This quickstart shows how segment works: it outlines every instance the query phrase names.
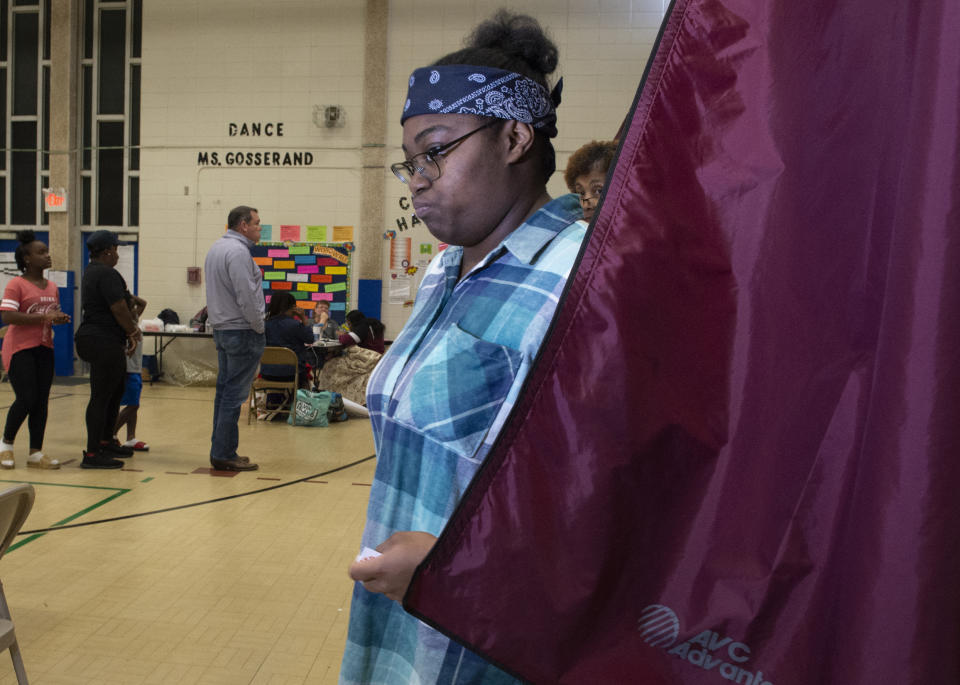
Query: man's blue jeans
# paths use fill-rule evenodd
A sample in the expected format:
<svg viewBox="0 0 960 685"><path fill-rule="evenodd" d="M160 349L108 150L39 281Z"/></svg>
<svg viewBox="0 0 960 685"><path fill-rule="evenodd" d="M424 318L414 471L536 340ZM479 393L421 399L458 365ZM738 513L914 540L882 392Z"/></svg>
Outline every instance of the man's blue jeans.
<svg viewBox="0 0 960 685"><path fill-rule="evenodd" d="M218 354L219 365L214 403L213 426L210 456L212 460L236 460L239 439L238 422L242 407L248 396L252 382L256 375L265 345L265 335L249 329L239 330L213 330L213 337Z"/></svg>

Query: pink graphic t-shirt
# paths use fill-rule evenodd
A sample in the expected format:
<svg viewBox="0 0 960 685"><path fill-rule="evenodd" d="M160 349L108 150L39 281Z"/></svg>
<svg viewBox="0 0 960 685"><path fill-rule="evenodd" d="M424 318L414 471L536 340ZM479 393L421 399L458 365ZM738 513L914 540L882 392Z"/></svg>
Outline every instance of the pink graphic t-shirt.
<svg viewBox="0 0 960 685"><path fill-rule="evenodd" d="M42 289L31 283L22 277L16 276L7 285L0 303L0 311L14 311L24 313L41 313L51 309L59 308L59 297L57 287L52 281L47 280L47 287ZM10 360L14 354L22 350L43 345L53 348L52 324L47 322L40 325L23 325L11 324L3 338L2 357L4 368L9 370Z"/></svg>

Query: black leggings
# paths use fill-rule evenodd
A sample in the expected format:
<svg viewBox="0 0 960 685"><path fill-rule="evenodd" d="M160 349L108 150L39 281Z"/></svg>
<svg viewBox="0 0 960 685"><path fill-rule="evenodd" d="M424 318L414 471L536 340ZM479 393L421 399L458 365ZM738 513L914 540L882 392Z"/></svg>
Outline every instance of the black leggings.
<svg viewBox="0 0 960 685"><path fill-rule="evenodd" d="M125 384L126 372L126 356L123 342L116 338L91 335L78 335L75 340L78 356L90 364L90 399L86 410L87 452L95 452L99 450L101 442L110 441L113 437Z"/></svg>
<svg viewBox="0 0 960 685"><path fill-rule="evenodd" d="M8 412L3 437L5 442L12 444L23 422L29 416L28 424L31 450L37 451L42 449L47 417L48 400L54 372L54 350L42 345L16 352L11 358L8 376L15 394L15 399Z"/></svg>

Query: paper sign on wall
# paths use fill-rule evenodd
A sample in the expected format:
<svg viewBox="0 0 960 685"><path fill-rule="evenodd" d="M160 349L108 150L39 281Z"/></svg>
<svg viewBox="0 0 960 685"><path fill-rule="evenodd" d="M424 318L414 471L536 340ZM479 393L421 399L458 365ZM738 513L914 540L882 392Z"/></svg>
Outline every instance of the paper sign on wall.
<svg viewBox="0 0 960 685"><path fill-rule="evenodd" d="M284 242L296 242L300 240L300 234L301 230L299 225L281 225L280 230L280 240Z"/></svg>
<svg viewBox="0 0 960 685"><path fill-rule="evenodd" d="M391 241L391 245L389 267L392 270L399 270L404 269L410 265L412 245L412 240L408 237L398 238Z"/></svg>
<svg viewBox="0 0 960 685"><path fill-rule="evenodd" d="M333 237L332 242L347 242L353 240L353 226L333 226Z"/></svg>
<svg viewBox="0 0 960 685"><path fill-rule="evenodd" d="M405 304L410 298L411 277L402 272L400 273L392 273L389 283L389 304Z"/></svg>

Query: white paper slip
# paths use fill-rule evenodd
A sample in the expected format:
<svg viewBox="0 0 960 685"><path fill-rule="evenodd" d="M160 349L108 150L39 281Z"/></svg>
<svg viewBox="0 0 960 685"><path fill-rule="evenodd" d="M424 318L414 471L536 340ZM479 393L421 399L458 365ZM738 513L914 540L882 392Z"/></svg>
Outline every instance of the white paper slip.
<svg viewBox="0 0 960 685"><path fill-rule="evenodd" d="M356 557L355 561L360 561L362 560L375 558L381 556L381 553L371 548L367 547L363 547L359 554Z"/></svg>

